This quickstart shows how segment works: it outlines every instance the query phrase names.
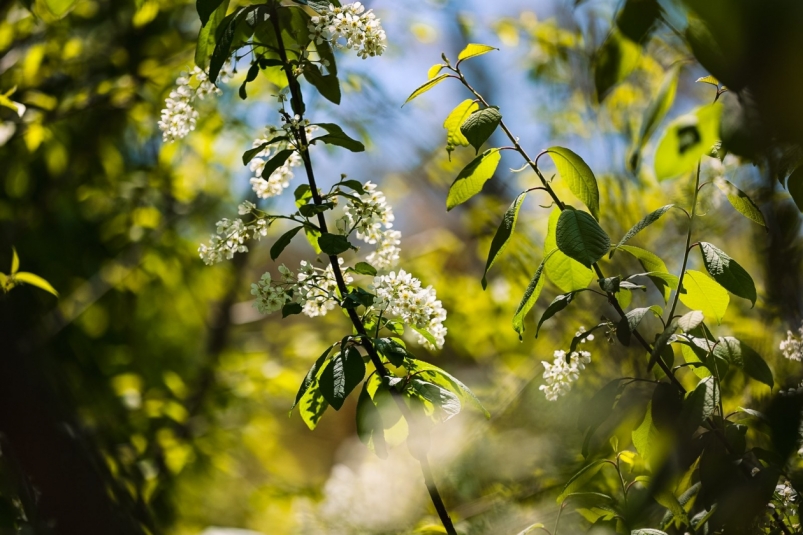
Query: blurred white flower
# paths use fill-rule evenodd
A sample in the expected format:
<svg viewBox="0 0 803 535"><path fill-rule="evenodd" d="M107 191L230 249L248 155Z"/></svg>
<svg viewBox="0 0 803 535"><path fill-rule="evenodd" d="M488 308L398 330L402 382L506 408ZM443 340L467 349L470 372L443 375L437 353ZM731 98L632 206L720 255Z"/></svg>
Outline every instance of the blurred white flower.
<svg viewBox="0 0 803 535"><path fill-rule="evenodd" d="M551 363L545 361L541 361L545 368L543 376L545 380L546 384L539 387L544 392L547 400L554 401L559 397L566 394L571 388L571 384L579 378L579 372L585 369L586 364L590 363L591 355L589 351L578 351L572 352L567 360L565 351L561 350L556 350L553 355L555 360Z"/></svg>
<svg viewBox="0 0 803 535"><path fill-rule="evenodd" d="M796 333L787 330L787 338L780 343L779 348L785 358L800 362L803 358L803 322Z"/></svg>

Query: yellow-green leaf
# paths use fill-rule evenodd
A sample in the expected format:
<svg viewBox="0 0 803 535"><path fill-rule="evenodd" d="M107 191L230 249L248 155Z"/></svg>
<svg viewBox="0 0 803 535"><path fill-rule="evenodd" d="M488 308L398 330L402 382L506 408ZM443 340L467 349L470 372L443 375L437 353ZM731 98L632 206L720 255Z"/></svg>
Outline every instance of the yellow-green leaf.
<svg viewBox="0 0 803 535"><path fill-rule="evenodd" d="M13 275L14 279L39 288L52 294L58 297L58 292L53 288L51 284L41 277L32 273L24 272L19 272Z"/></svg>
<svg viewBox="0 0 803 535"><path fill-rule="evenodd" d="M447 117L442 126L447 130L447 151L450 153L456 146L468 146L469 142L463 134L460 128L466 119L470 115L479 108L478 102L468 99L462 102L456 107L452 111Z"/></svg>
<svg viewBox="0 0 803 535"><path fill-rule="evenodd" d="M482 55L494 50L498 50L497 48L487 45L470 43L459 53L458 58L458 62L475 57Z"/></svg>
<svg viewBox="0 0 803 535"><path fill-rule="evenodd" d="M19 258L16 250L13 246L12 249L12 260L10 274L13 275L18 272L19 266Z"/></svg>
<svg viewBox="0 0 803 535"><path fill-rule="evenodd" d="M676 177L695 168L700 158L709 153L714 145L719 139L719 124L723 106L719 102L699 108L691 113L682 116L674 120L667 128L657 148L655 156L655 172L658 180L664 180Z"/></svg>
<svg viewBox="0 0 803 535"><path fill-rule="evenodd" d="M431 79L415 90L407 99L404 104L408 103L415 98L426 92L450 76L449 74L442 74L432 79Z"/></svg>
<svg viewBox="0 0 803 535"><path fill-rule="evenodd" d="M563 293L567 293L587 287L594 277L593 271L558 250L550 256L545 265L545 272L550 281L560 288ZM544 246L544 253L555 250L557 246L555 231L561 210L556 207L550 215Z"/></svg>
<svg viewBox="0 0 803 535"><path fill-rule="evenodd" d="M45 0L45 4L55 17L61 17L65 15L68 10L72 7L76 0Z"/></svg>
<svg viewBox="0 0 803 535"><path fill-rule="evenodd" d="M714 77L710 75L707 76L698 78L696 81L698 83L704 83L718 87L719 85L719 81Z"/></svg>
<svg viewBox="0 0 803 535"><path fill-rule="evenodd" d="M434 78L445 66L446 65L440 64L435 64L428 70L427 74L427 78L430 79Z"/></svg>
<svg viewBox="0 0 803 535"><path fill-rule="evenodd" d="M641 56L641 47L629 39L623 37L618 29L614 29L599 49L594 60L594 78L598 101L602 102L612 87L624 80L636 68Z"/></svg>
<svg viewBox="0 0 803 535"><path fill-rule="evenodd" d="M556 146L550 148L546 151L552 159L562 179L566 181L573 194L588 207L595 219L599 220L599 192L596 179L592 171L582 158L572 151L566 148Z"/></svg>
<svg viewBox="0 0 803 535"><path fill-rule="evenodd" d="M628 253L637 258L642 266L647 272L657 272L669 274L667 267L661 258L654 254L644 249L638 247L627 245L618 246L619 249ZM665 302L668 302L672 289L665 279L654 276L654 273L648 273L647 275L658 288L664 296Z"/></svg>
<svg viewBox="0 0 803 535"><path fill-rule="evenodd" d="M758 207L747 194L742 191L732 183L721 177L719 177L714 181L717 186L726 196L731 205L741 214L758 224L766 227L766 223L762 213Z"/></svg>
<svg viewBox="0 0 803 535"><path fill-rule="evenodd" d="M729 295L727 291L705 273L693 270L687 270L683 280L683 286L687 293L680 293L680 301L691 310L700 310L706 318L716 320L717 324L720 324L726 312L729 302Z"/></svg>
<svg viewBox="0 0 803 535"><path fill-rule="evenodd" d="M670 70L665 77L654 100L651 101L644 113L640 130L639 136L636 142L634 151L630 161L630 166L631 170L637 169L641 150L653 134L657 126L664 118L674 102L678 82L679 66Z"/></svg>
<svg viewBox="0 0 803 535"><path fill-rule="evenodd" d="M550 256L558 249L553 249L544 259L539 266L530 282L514 315L513 324L514 329L519 335L521 341L524 330L524 319L535 304L539 297L544 284L544 279L542 275L545 263L549 260Z"/></svg>
<svg viewBox="0 0 803 535"><path fill-rule="evenodd" d="M477 157L460 172L451 187L447 196L447 211L458 205L463 203L481 191L485 182L492 177L496 169L501 158L499 149L488 149Z"/></svg>

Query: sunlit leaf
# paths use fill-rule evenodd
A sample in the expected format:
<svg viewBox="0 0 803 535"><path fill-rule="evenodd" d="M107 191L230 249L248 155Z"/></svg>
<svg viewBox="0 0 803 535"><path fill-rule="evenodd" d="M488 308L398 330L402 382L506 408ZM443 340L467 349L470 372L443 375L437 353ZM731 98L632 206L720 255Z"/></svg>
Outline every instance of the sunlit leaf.
<svg viewBox="0 0 803 535"><path fill-rule="evenodd" d="M475 57L482 55L494 50L498 50L497 48L487 45L470 43L459 53L458 58L458 62Z"/></svg>
<svg viewBox="0 0 803 535"><path fill-rule="evenodd" d="M670 179L692 170L697 166L699 160L710 151L719 138L719 124L722 106L719 102L699 108L693 112L679 117L670 123L658 145L655 155L655 172L658 180Z"/></svg>
<svg viewBox="0 0 803 535"><path fill-rule="evenodd" d="M18 254L15 248L12 246L12 259L10 273L12 276L18 272L20 263Z"/></svg>
<svg viewBox="0 0 803 535"><path fill-rule="evenodd" d="M708 272L720 285L733 294L748 300L754 305L757 298L755 285L750 275L738 263L717 247L707 242L701 242L700 247L704 264Z"/></svg>
<svg viewBox="0 0 803 535"><path fill-rule="evenodd" d="M435 64L428 70L427 75L427 79L431 79L438 75L440 72L445 66L444 64Z"/></svg>
<svg viewBox="0 0 803 535"><path fill-rule="evenodd" d="M659 89L658 93L645 110L639 134L635 144L635 149L629 161L630 169L636 171L640 157L640 152L644 146L652 136L657 127L664 118L671 107L674 101L676 93L679 75L679 67L675 67L668 71Z"/></svg>
<svg viewBox="0 0 803 535"><path fill-rule="evenodd" d="M57 297L59 294L48 281L41 277L32 273L24 272L18 272L12 277L17 281L25 283L34 286L50 293Z"/></svg>
<svg viewBox="0 0 803 535"><path fill-rule="evenodd" d="M467 117L471 115L475 110L479 109L478 103L472 100L465 100L452 110L442 125L447 131L447 145L446 149L450 153L458 146L468 146L469 142L461 132L461 127Z"/></svg>
<svg viewBox="0 0 803 535"><path fill-rule="evenodd" d="M350 393L364 378L366 371L365 363L357 348L349 347L341 351L332 358L330 363L321 373L319 381L323 396L335 410L339 410Z"/></svg>
<svg viewBox="0 0 803 535"><path fill-rule="evenodd" d="M491 178L496 170L501 158L499 149L489 149L478 156L463 169L450 187L447 197L447 211L465 202L481 191L485 182Z"/></svg>
<svg viewBox="0 0 803 535"><path fill-rule="evenodd" d="M678 319L678 325L684 332L688 332L698 327L704 320L704 316L702 312L698 310L693 310L684 315Z"/></svg>
<svg viewBox="0 0 803 535"><path fill-rule="evenodd" d="M409 381L409 387L416 395L430 403L437 409L442 410L442 421L448 420L459 413L462 407L459 399L456 394L441 386L430 382L415 376Z"/></svg>
<svg viewBox="0 0 803 535"><path fill-rule="evenodd" d="M381 414L374 402L368 391L368 383L366 380L359 396L356 411L356 426L358 436L363 443L376 453L377 456L383 459L387 457L387 448L384 437L384 427Z"/></svg>
<svg viewBox="0 0 803 535"><path fill-rule="evenodd" d="M708 318L716 320L717 324L720 324L726 312L729 302L729 296L726 290L706 274L698 271L688 270L685 275L683 283L686 293L681 293L679 298L684 305L693 310L700 310Z"/></svg>
<svg viewBox="0 0 803 535"><path fill-rule="evenodd" d="M612 88L626 78L634 69L637 65L641 56L641 50L638 44L622 36L618 29L614 29L609 33L608 37L601 46L594 59L594 78L598 101L602 102Z"/></svg>
<svg viewBox="0 0 803 535"><path fill-rule="evenodd" d="M441 74L434 78L429 80L421 86L414 91L407 99L404 104L409 102L424 93L428 91L451 75L447 74Z"/></svg>
<svg viewBox="0 0 803 535"><path fill-rule="evenodd" d="M206 25L212 15L224 2L224 0L196 0L196 9L200 18L202 26Z"/></svg>
<svg viewBox="0 0 803 535"><path fill-rule="evenodd" d="M758 224L766 227L766 223L763 215L758 207L747 194L742 191L730 182L722 177L719 177L714 181L717 186L726 196L731 205L741 214Z"/></svg>
<svg viewBox="0 0 803 535"><path fill-rule="evenodd" d="M611 251L608 257L612 257L617 248L623 245L641 231L656 221L674 206L673 203L662 207L648 214L632 227Z"/></svg>
<svg viewBox="0 0 803 535"><path fill-rule="evenodd" d="M558 250L555 234L557 223L561 213L561 209L555 208L550 215L547 233L544 244L544 253L555 250L546 262L545 267L545 273L549 280L560 288L562 292L567 293L587 287L594 277L594 272L589 268Z"/></svg>
<svg viewBox="0 0 803 535"><path fill-rule="evenodd" d="M644 269L648 272L657 272L670 274L663 260L653 253L644 249L638 247L627 245L623 245L618 248L628 253L638 259ZM650 276L651 279L662 293L667 303L671 293L671 286L662 278Z"/></svg>
<svg viewBox="0 0 803 535"><path fill-rule="evenodd" d="M595 219L599 220L599 192L596 179L592 171L582 158L572 151L562 147L555 146L547 149L547 153L552 159L560 175L575 196L586 205Z"/></svg>
<svg viewBox="0 0 803 535"><path fill-rule="evenodd" d="M524 200L527 192L524 192L519 194L505 213L501 222L492 241L485 268L482 280L482 286L484 290L487 286L487 273L502 253L514 231L519 211Z"/></svg>

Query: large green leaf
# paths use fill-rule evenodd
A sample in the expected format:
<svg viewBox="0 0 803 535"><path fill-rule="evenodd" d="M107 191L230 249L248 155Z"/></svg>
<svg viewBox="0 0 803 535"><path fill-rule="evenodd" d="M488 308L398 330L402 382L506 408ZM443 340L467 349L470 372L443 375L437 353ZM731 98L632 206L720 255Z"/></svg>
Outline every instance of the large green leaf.
<svg viewBox="0 0 803 535"><path fill-rule="evenodd" d="M76 0L45 0L45 4L52 14L60 18L64 16L75 3Z"/></svg>
<svg viewBox="0 0 803 535"><path fill-rule="evenodd" d="M674 102L678 82L679 66L669 70L665 76L659 89L658 93L645 110L639 134L635 144L634 150L629 162L630 169L634 171L637 169L640 158L640 153L644 146L649 140L657 127L664 118Z"/></svg>
<svg viewBox="0 0 803 535"><path fill-rule="evenodd" d="M577 261L569 257L559 250L556 250L545 263L545 274L562 292L567 293L587 287L594 277L594 272ZM550 215L547 233L544 244L544 254L557 249L557 244L555 234L558 220L562 211L555 207Z"/></svg>
<svg viewBox="0 0 803 535"><path fill-rule="evenodd" d="M346 398L363 379L365 375L366 369L363 359L358 350L353 347L348 347L344 352L343 350L332 358L330 363L322 372L319 380L323 397L338 411L342 406Z"/></svg>
<svg viewBox="0 0 803 535"><path fill-rule="evenodd" d="M623 37L618 29L614 29L609 33L608 37L597 52L593 64L595 85L598 101L602 102L609 92L611 88L621 82L632 72L639 62L641 51L639 46L629 39Z"/></svg>
<svg viewBox="0 0 803 535"><path fill-rule="evenodd" d="M221 23L221 27L225 24L222 31L217 31L217 36L214 50L212 54L209 66L209 78L210 82L215 83L224 64L231 56L238 24L252 11L258 6L251 6L248 8L241 8L225 18Z"/></svg>
<svg viewBox="0 0 803 535"><path fill-rule="evenodd" d="M723 251L708 242L701 242L700 247L704 264L709 274L723 287L735 295L750 300L754 306L757 298L755 285L750 275L734 260Z"/></svg>
<svg viewBox="0 0 803 535"><path fill-rule="evenodd" d="M339 146L347 149L353 152L363 152L365 148L364 144L352 138L343 131L341 127L333 123L316 123L316 125L327 131L327 134L313 139L311 143L319 141L327 144Z"/></svg>
<svg viewBox="0 0 803 535"><path fill-rule="evenodd" d="M447 372L438 367L426 362L415 359L412 359L413 371L418 375L432 383L436 384L445 388L456 394L462 403L468 402L474 404L484 415L488 420L491 416L487 409L483 406L478 397L462 382Z"/></svg>
<svg viewBox="0 0 803 535"><path fill-rule="evenodd" d="M681 429L686 434L690 434L696 430L700 425L716 411L719 403L719 391L716 384L715 378L712 376L701 380L696 387L688 396L684 401L680 419Z"/></svg>
<svg viewBox="0 0 803 535"><path fill-rule="evenodd" d="M212 15L225 0L196 0L196 9L200 18L202 27L203 25L204 27Z"/></svg>
<svg viewBox="0 0 803 535"><path fill-rule="evenodd" d="M501 158L499 149L489 149L478 156L461 171L451 186L447 196L447 211L465 202L481 191L485 182L491 178L496 170Z"/></svg>
<svg viewBox="0 0 803 535"><path fill-rule="evenodd" d="M460 127L460 131L465 138L475 149L477 154L480 148L490 137L496 129L501 121L502 116L498 108L494 106L485 108L474 112L468 116Z"/></svg>
<svg viewBox="0 0 803 535"><path fill-rule="evenodd" d="M216 34L220 24L226 16L229 5L229 0L214 0L205 3L210 4L216 3L217 5L205 22L202 17L202 26L197 41L195 55L195 62L200 68L205 69L208 64L210 56L214 50L216 45ZM201 2L198 3L200 15L200 6Z"/></svg>
<svg viewBox="0 0 803 535"><path fill-rule="evenodd" d="M652 401L647 404L647 409L642 423L631 434L633 443L640 456L648 463L656 458L659 453L661 438L656 427L654 425L652 419Z"/></svg>
<svg viewBox="0 0 803 535"><path fill-rule="evenodd" d="M461 403L457 395L445 388L441 386L425 380L417 376L410 378L409 387L417 396L433 405L437 409L442 412L441 420L446 421L459 413L462 407Z"/></svg>
<svg viewBox="0 0 803 535"><path fill-rule="evenodd" d="M458 54L458 62L485 54L489 52L495 50L499 49L488 45L480 44L470 43Z"/></svg>
<svg viewBox="0 0 803 535"><path fill-rule="evenodd" d="M563 253L579 262L585 266L589 267L603 257L610 250L610 239L592 216L585 212L568 208L560 214L556 228L556 242L558 247Z"/></svg>
<svg viewBox="0 0 803 535"><path fill-rule="evenodd" d="M674 206L674 204L668 204L648 214L632 227L611 251L609 256L612 257L617 248L623 245L642 230L656 221Z"/></svg>
<svg viewBox="0 0 803 535"><path fill-rule="evenodd" d="M325 350L308 371L301 384L291 410L295 408L314 381L316 381L320 374L328 356L335 345L330 345Z"/></svg>
<svg viewBox="0 0 803 535"><path fill-rule="evenodd" d="M719 342L713 351L718 356L743 369L748 376L767 385L772 389L774 385L774 381L772 372L766 362L755 350L745 343L733 337L720 337Z"/></svg>
<svg viewBox="0 0 803 535"><path fill-rule="evenodd" d="M323 252L328 255L337 255L349 250L352 246L346 236L328 233L322 233L318 240L318 245Z"/></svg>
<svg viewBox="0 0 803 535"><path fill-rule="evenodd" d="M537 325L536 334L536 338L537 338L543 323L559 312L565 309L573 300L575 295L583 290L578 290L578 291L556 296L550 304L545 310L540 319Z"/></svg>
<svg viewBox="0 0 803 535"><path fill-rule="evenodd" d="M260 176L267 180L277 169L284 165L287 160L295 151L294 149L285 149L278 152L267 161Z"/></svg>
<svg viewBox="0 0 803 535"><path fill-rule="evenodd" d="M501 222L492 241L485 268L482 280L482 286L484 290L487 286L487 273L500 255L504 249L514 231L520 208L526 196L526 191L519 194L505 213Z"/></svg>
<svg viewBox="0 0 803 535"><path fill-rule="evenodd" d="M656 150L655 157L655 171L658 181L673 178L694 169L701 157L708 154L719 138L719 125L722 108L720 102L699 108L693 112L682 116L674 120L667 128Z"/></svg>
<svg viewBox="0 0 803 535"><path fill-rule="evenodd" d="M307 63L304 68L303 75L306 81L316 88L323 97L332 102L339 105L342 97L339 80L336 74L330 74L324 75L316 65L312 63Z"/></svg>
<svg viewBox="0 0 803 535"><path fill-rule="evenodd" d="M645 38L656 23L661 14L661 9L657 0L627 0L617 16L616 21L616 25L623 35L635 43L641 43Z"/></svg>
<svg viewBox="0 0 803 535"><path fill-rule="evenodd" d="M387 457L387 447L384 436L384 428L381 414L368 391L369 382L367 380L363 385L358 401L356 411L356 426L358 436L362 442L383 459Z"/></svg>
<svg viewBox="0 0 803 535"><path fill-rule="evenodd" d="M513 320L513 328L519 334L519 338L522 339L522 335L524 331L524 319L527 314L535 304L543 288L544 280L541 275L544 269L545 263L557 249L555 249L547 254L537 269L524 294L520 303L515 312Z"/></svg>
<svg viewBox="0 0 803 535"><path fill-rule="evenodd" d="M273 245L270 250L270 255L272 260L276 260L280 256L283 251L291 242L293 238L304 226L299 226L287 232L280 237Z"/></svg>
<svg viewBox="0 0 803 535"><path fill-rule="evenodd" d="M667 303L672 289L664 278L655 277L653 272L669 274L668 270L662 259L653 253L644 249L638 247L627 245L617 247L638 259L643 268L647 271L650 278L662 293Z"/></svg>
<svg viewBox="0 0 803 535"><path fill-rule="evenodd" d="M468 146L469 142L460 130L467 117L479 108L478 103L473 100L467 99L462 102L452 110L445 120L443 126L447 131L447 144L446 149L449 154L458 146Z"/></svg>
<svg viewBox="0 0 803 535"><path fill-rule="evenodd" d="M557 503L562 503L566 498L569 495L584 487L601 469L607 461L603 459L594 461L582 468L571 477L565 485L561 493L557 498Z"/></svg>
<svg viewBox="0 0 803 535"><path fill-rule="evenodd" d="M561 177L565 181L572 192L578 199L586 205L595 219L599 220L599 192L596 179L592 171L582 158L572 151L563 147L553 146L546 151L552 159Z"/></svg>
<svg viewBox="0 0 803 535"><path fill-rule="evenodd" d="M707 318L716 320L717 324L720 324L726 312L729 302L729 296L726 290L706 274L698 271L687 270L684 277L683 286L687 293L680 293L679 299L683 304L692 310L700 310Z"/></svg>
<svg viewBox="0 0 803 535"><path fill-rule="evenodd" d="M405 104L431 89L451 75L448 74L441 74L434 79L429 80L414 91L412 93L407 99L404 104Z"/></svg>
<svg viewBox="0 0 803 535"><path fill-rule="evenodd" d="M766 227L766 223L762 213L758 207L747 194L742 191L730 182L722 177L719 177L714 181L717 186L726 196L731 205L740 213L756 223Z"/></svg>
<svg viewBox="0 0 803 535"><path fill-rule="evenodd" d="M787 183L787 189L792 197L799 210L803 213L803 166L796 169L789 177Z"/></svg>

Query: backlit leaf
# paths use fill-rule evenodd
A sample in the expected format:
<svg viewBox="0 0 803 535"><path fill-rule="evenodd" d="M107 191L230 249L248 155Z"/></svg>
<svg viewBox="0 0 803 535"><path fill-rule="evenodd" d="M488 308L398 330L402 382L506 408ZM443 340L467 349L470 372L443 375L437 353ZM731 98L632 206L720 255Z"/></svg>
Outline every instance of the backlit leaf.
<svg viewBox="0 0 803 535"><path fill-rule="evenodd" d="M598 101L602 102L612 88L626 78L634 69L637 65L641 55L640 46L629 39L623 37L618 29L613 29L598 51L594 59L594 78Z"/></svg>
<svg viewBox="0 0 803 535"><path fill-rule="evenodd" d="M451 75L447 74L441 74L436 77L429 80L417 89L409 96L405 102L405 104L431 89Z"/></svg>
<svg viewBox="0 0 803 535"><path fill-rule="evenodd" d="M647 271L650 278L662 293L667 303L671 293L671 287L664 278L650 276L655 272L670 274L663 260L653 253L644 249L638 247L627 245L623 245L618 248L628 253L638 259L643 268Z"/></svg>
<svg viewBox="0 0 803 535"><path fill-rule="evenodd" d="M291 410L296 407L313 382L318 378L328 355L334 347L334 345L330 345L325 350L308 371L301 384Z"/></svg>
<svg viewBox="0 0 803 535"><path fill-rule="evenodd" d="M47 280L35 274L26 272L17 272L13 278L18 281L34 286L50 293L57 297L59 294Z"/></svg>
<svg viewBox="0 0 803 535"><path fill-rule="evenodd" d="M208 15L206 21L202 15L202 26L197 41L195 55L195 64L201 68L205 69L214 50L216 45L216 36L218 27L225 17L229 6L229 0L213 0L204 2L208 5L216 4L216 8ZM200 11L201 0L198 3L199 15Z"/></svg>
<svg viewBox="0 0 803 535"><path fill-rule="evenodd" d="M587 287L594 277L594 272L589 268L558 250L555 234L557 223L561 213L560 208L555 208L550 215L547 233L544 244L544 253L555 250L546 262L545 267L545 274L562 292L567 293Z"/></svg>
<svg viewBox="0 0 803 535"><path fill-rule="evenodd" d="M691 113L681 116L670 123L658 145L655 155L655 173L659 181L673 178L690 171L696 167L700 158L709 153L714 145L719 139L719 122L723 107L719 102L699 108Z"/></svg>
<svg viewBox="0 0 803 535"><path fill-rule="evenodd" d="M596 179L592 171L582 158L572 151L562 147L555 146L548 149L547 153L552 159L560 175L575 196L586 205L595 219L599 220L599 192Z"/></svg>
<svg viewBox="0 0 803 535"><path fill-rule="evenodd" d="M461 171L451 186L447 198L447 211L465 202L481 191L485 182L491 178L496 170L501 158L499 149L489 149L478 156Z"/></svg>
<svg viewBox="0 0 803 535"><path fill-rule="evenodd" d="M731 205L741 214L758 224L766 227L766 223L763 215L758 207L747 194L742 191L730 182L722 177L719 177L714 181L717 186L726 196Z"/></svg>
<svg viewBox="0 0 803 535"><path fill-rule="evenodd" d="M446 149L450 153L458 146L468 146L469 142L461 132L461 127L465 120L469 116L475 111L479 109L478 103L472 100L465 100L453 109L444 121L443 126L447 131L447 145Z"/></svg>
<svg viewBox="0 0 803 535"><path fill-rule="evenodd" d="M381 414L368 391L368 380L363 385L358 401L356 411L356 426L358 436L362 442L383 459L387 457L387 448L384 437L384 428Z"/></svg>
<svg viewBox="0 0 803 535"><path fill-rule="evenodd" d="M678 81L679 67L671 69L667 72L656 96L645 110L639 134L635 144L635 149L629 161L630 169L634 171L637 169L641 151L645 145L653 135L656 128L664 118L674 102Z"/></svg>
<svg viewBox="0 0 803 535"><path fill-rule="evenodd" d="M497 107L488 107L474 112L466 118L460 128L462 134L475 149L477 154L480 148L491 136L501 121L502 116Z"/></svg>
<svg viewBox="0 0 803 535"><path fill-rule="evenodd" d="M458 58L458 62L475 57L482 55L494 50L498 50L497 48L490 46L482 44L478 44L470 43L459 53Z"/></svg>
<svg viewBox="0 0 803 535"><path fill-rule="evenodd" d="M674 206L673 203L662 207L648 214L632 227L619 242L610 253L608 257L612 257L616 249L627 242L642 230L656 221Z"/></svg>
<svg viewBox="0 0 803 535"><path fill-rule="evenodd" d="M514 315L513 322L513 328L519 335L521 341L524 330L524 319L527 314L535 304L543 288L544 280L541 276L544 268L544 264L557 249L555 249L547 254L539 266L530 282Z"/></svg>
<svg viewBox="0 0 803 535"><path fill-rule="evenodd" d="M729 296L726 290L706 274L698 271L687 270L683 282L686 293L681 293L679 299L684 305L693 310L700 310L707 318L716 320L717 324L720 324L726 312L729 302Z"/></svg>
<svg viewBox="0 0 803 535"><path fill-rule="evenodd" d="M704 264L709 274L723 287L735 295L750 300L754 306L757 298L755 285L750 275L734 260L723 251L708 242L701 242L700 247Z"/></svg>
<svg viewBox="0 0 803 535"><path fill-rule="evenodd" d="M524 200L527 192L519 194L505 213L501 222L492 241L485 268L482 280L482 286L484 290L487 286L487 273L503 251L514 231L519 211Z"/></svg>
<svg viewBox="0 0 803 535"><path fill-rule="evenodd" d="M353 347L349 347L344 351L342 350L332 358L330 363L322 372L319 380L322 394L335 410L340 410L346 398L363 379L365 375L366 369L363 359L358 350Z"/></svg>

